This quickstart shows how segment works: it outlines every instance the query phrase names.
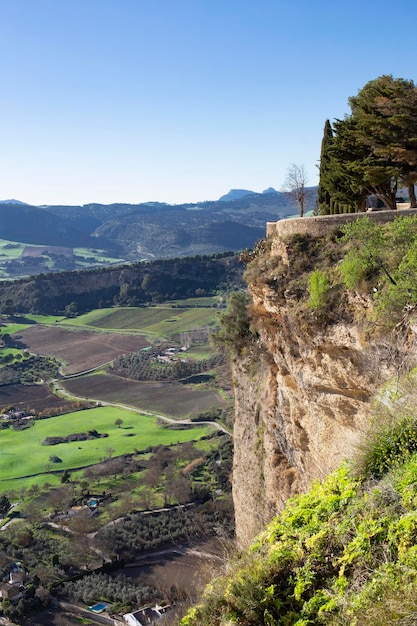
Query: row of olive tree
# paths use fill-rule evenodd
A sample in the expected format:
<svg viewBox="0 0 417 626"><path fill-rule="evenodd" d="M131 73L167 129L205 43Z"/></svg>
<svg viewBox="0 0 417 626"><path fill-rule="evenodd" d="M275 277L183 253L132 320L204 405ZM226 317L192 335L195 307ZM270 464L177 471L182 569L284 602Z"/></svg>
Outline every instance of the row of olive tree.
<svg viewBox="0 0 417 626"><path fill-rule="evenodd" d="M367 197L372 194L381 200L390 209L396 209L396 196L399 186L407 187L412 208L417 206L414 184L417 180L417 88L412 80L394 78L390 75L384 75L369 82L359 91L357 96L349 98L351 113L341 120L337 118L332 125L326 120L320 158L320 179L318 193L318 213L323 214L340 212L340 207L352 212L365 210Z"/></svg>

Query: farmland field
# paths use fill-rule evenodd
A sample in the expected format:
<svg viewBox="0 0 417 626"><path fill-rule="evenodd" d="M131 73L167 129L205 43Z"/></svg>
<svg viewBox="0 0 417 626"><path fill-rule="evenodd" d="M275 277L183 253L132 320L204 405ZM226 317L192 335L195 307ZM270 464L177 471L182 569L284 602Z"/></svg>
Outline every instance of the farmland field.
<svg viewBox="0 0 417 626"><path fill-rule="evenodd" d="M0 279L22 277L37 273L32 265L25 266L22 262L30 258L38 258L41 264L38 268L52 270L79 269L89 268L111 263L120 263L123 259L114 257L110 257L106 251L102 250L83 248L72 248L59 246L47 245L28 244L21 242L17 242L0 239ZM62 262L65 258L67 262Z"/></svg>
<svg viewBox="0 0 417 626"><path fill-rule="evenodd" d="M24 249L25 244L15 242L7 241L9 240L0 239L0 257L5 257L9 259L19 257Z"/></svg>
<svg viewBox="0 0 417 626"><path fill-rule="evenodd" d="M65 363L65 373L70 374L94 368L110 361L127 352L134 352L148 345L147 340L139 335L129 335L109 333L103 334L85 330L71 330L54 326L50 327L39 325L34 325L25 329L20 333L22 339L28 346L31 352L55 357Z"/></svg>
<svg viewBox="0 0 417 626"><path fill-rule="evenodd" d="M200 307L210 307L218 305L219 300L219 296L203 296L201 297L189 298L178 300L167 300L165 304L183 307L191 307L195 306Z"/></svg>
<svg viewBox="0 0 417 626"><path fill-rule="evenodd" d="M96 310L68 321L65 323L74 326L93 327L98 329L117 330L127 330L165 337L170 337L185 331L208 326L214 326L216 322L216 309L210 308L174 308L162 306L158 307L128 308L106 309Z"/></svg>
<svg viewBox="0 0 417 626"><path fill-rule="evenodd" d="M46 385L39 385L18 384L14 385L6 385L0 386L0 409L8 406L12 406L18 409L30 411L33 408L37 413L52 409L63 410L66 408L70 411L73 407L73 403L64 398L54 395Z"/></svg>
<svg viewBox="0 0 417 626"><path fill-rule="evenodd" d="M215 406L226 406L227 404L215 390L197 388L179 383L159 382L139 382L125 379L108 374L95 374L61 381L60 385L76 396L86 397L92 399L99 399L107 402L123 404L139 408L144 410L178 418L185 418L196 411L203 411Z"/></svg>
<svg viewBox="0 0 417 626"><path fill-rule="evenodd" d="M0 326L2 334L10 334L10 335L14 334L19 333L30 325L30 323L10 322L6 323L4 323Z"/></svg>
<svg viewBox="0 0 417 626"><path fill-rule="evenodd" d="M165 445L198 439L212 431L208 426L192 427L182 430L171 430L158 425L157 419L146 415L113 407L101 407L35 421L30 428L19 431L9 429L1 431L0 446L0 488L2 482L27 476L38 474L46 475L53 470L73 469L92 465L109 456L109 448L115 456L142 450L161 444ZM109 437L97 438L84 441L77 441L50 446L41 444L48 436L65 436L76 433L85 432L94 429L101 434L107 433ZM58 456L62 462L51 464L50 455ZM116 427L115 422L118 418L123 420L122 427Z"/></svg>

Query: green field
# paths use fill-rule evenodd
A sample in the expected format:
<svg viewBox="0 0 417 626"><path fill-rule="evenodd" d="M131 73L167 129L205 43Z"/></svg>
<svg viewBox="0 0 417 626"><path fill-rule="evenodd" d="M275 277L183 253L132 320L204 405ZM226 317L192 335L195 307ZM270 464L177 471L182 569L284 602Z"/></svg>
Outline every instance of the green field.
<svg viewBox="0 0 417 626"><path fill-rule="evenodd" d="M26 244L0 239L0 260L2 257L8 260L19 257L21 255Z"/></svg>
<svg viewBox="0 0 417 626"><path fill-rule="evenodd" d="M8 355L11 355L16 356L17 354L21 354L22 351L18 349L14 348L2 348L4 349L0 349L0 357L4 357Z"/></svg>
<svg viewBox="0 0 417 626"><path fill-rule="evenodd" d="M105 251L101 250L77 247L72 249L75 255L93 259L98 262L103 263L120 263L122 259L108 256Z"/></svg>
<svg viewBox="0 0 417 626"><path fill-rule="evenodd" d="M72 248L73 255L69 256L64 263L53 255L54 250L54 246L11 241L0 239L0 279L23 277L33 274L33 267L24 264L25 260L24 255L25 248L35 249L38 248L45 249L45 252L39 257L42 261L42 271L76 269L86 269L100 265L106 265L124 262L124 259L109 256L104 250L81 248ZM29 252L30 256L34 255Z"/></svg>
<svg viewBox="0 0 417 626"><path fill-rule="evenodd" d="M190 298L179 300L170 300L166 301L166 305L171 305L177 307L214 307L219 301L219 296L209 296L207 297L200 297Z"/></svg>
<svg viewBox="0 0 417 626"><path fill-rule="evenodd" d="M207 358L213 354L213 348L208 344L198 344L187 349L186 354L187 358L190 357L195 360L199 360Z"/></svg>
<svg viewBox="0 0 417 626"><path fill-rule="evenodd" d="M167 306L156 306L154 307L129 307L97 309L73 318L67 318L63 316L52 316L28 314L20 317L16 316L1 327L2 333L14 334L26 328L32 323L44 325L53 325L58 324L72 327L94 329L104 331L125 331L142 334L148 334L165 337L174 335L191 330L204 327L214 327L217 323L218 310L209 306L205 307L178 308Z"/></svg>
<svg viewBox="0 0 417 626"><path fill-rule="evenodd" d="M6 323L1 325L0 328L1 334L7 334L12 335L20 332L29 326L31 324L23 323L23 320L22 323L16 322Z"/></svg>
<svg viewBox="0 0 417 626"><path fill-rule="evenodd" d="M48 316L49 315L32 314L28 314L24 316L23 315L23 319L29 320L32 322L40 324L54 324L66 320L65 316L52 315Z"/></svg>
<svg viewBox="0 0 417 626"><path fill-rule="evenodd" d="M33 426L21 431L10 429L0 431L0 491L5 480L10 488L10 480L38 474L43 474L42 482L46 481L48 472L84 467L97 463L104 458L108 458L110 448L114 457L161 444L165 445L198 439L212 431L210 427L194 427L182 430L173 430L160 426L156 418L114 407L101 407L36 421ZM78 442L64 443L51 446L41 445L47 436L64 436L96 429L100 434L107 433L108 437ZM62 459L62 463L51 463L49 459L52 454ZM115 420L120 418L124 422L119 429L115 424Z"/></svg>

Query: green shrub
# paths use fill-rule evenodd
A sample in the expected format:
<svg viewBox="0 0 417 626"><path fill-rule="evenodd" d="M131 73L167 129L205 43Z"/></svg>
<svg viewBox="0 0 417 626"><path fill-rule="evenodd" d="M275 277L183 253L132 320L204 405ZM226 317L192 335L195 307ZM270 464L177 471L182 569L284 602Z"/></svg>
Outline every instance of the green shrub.
<svg viewBox="0 0 417 626"><path fill-rule="evenodd" d="M340 271L343 283L348 289L356 289L365 278L366 278L368 269L367 265L362 258L353 254L348 254L340 266Z"/></svg>
<svg viewBox="0 0 417 626"><path fill-rule="evenodd" d="M224 351L229 351L234 355L240 354L242 350L253 342L254 336L251 331L248 310L249 299L248 294L241 292L234 292L230 298L226 310L219 316L220 329L212 335L212 339L215 346Z"/></svg>
<svg viewBox="0 0 417 626"><path fill-rule="evenodd" d="M417 420L413 417L404 417L397 421L389 422L385 424L376 432L369 436L363 447L361 460L363 471L366 476L372 476L376 478L380 478L389 470L399 465L412 454L417 452Z"/></svg>
<svg viewBox="0 0 417 626"><path fill-rule="evenodd" d="M320 309L326 305L328 293L330 289L330 283L326 274L322 271L317 269L310 275L308 288L310 297L308 303L309 307L313 309Z"/></svg>
<svg viewBox="0 0 417 626"><path fill-rule="evenodd" d="M323 483L315 483L309 493L295 497L288 502L282 514L275 518L247 552L240 556L230 567L227 574L209 585L200 604L190 610L181 626L231 626L238 623L247 626L300 626L321 625L338 626L342 624L380 626L391 624L410 626L417 623L417 601L415 595L417 579L417 531L416 496L417 452L398 456L389 478L367 480L355 477L346 464L328 476ZM402 444L413 441L407 423L402 431Z"/></svg>

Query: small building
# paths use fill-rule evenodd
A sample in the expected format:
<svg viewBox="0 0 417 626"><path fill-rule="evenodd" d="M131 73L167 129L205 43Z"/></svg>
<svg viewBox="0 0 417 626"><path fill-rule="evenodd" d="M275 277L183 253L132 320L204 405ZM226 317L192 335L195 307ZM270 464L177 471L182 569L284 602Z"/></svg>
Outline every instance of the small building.
<svg viewBox="0 0 417 626"><path fill-rule="evenodd" d="M19 585L7 583L4 583L4 584L0 586L0 597L5 599L9 599L9 600L18 596L21 590Z"/></svg>
<svg viewBox="0 0 417 626"><path fill-rule="evenodd" d="M140 620L140 616L141 612L137 611L133 613L128 613L123 616L124 621L130 626L144 626Z"/></svg>
<svg viewBox="0 0 417 626"><path fill-rule="evenodd" d="M123 617L129 626L151 626L159 624L160 621L164 614L165 613L170 610L171 606L169 605L162 606L156 605L152 607L148 606L143 608L135 612L126 614Z"/></svg>
<svg viewBox="0 0 417 626"><path fill-rule="evenodd" d="M15 585L19 586L23 585L26 579L26 574L23 570L15 571L12 570L9 575L9 582L11 585Z"/></svg>

